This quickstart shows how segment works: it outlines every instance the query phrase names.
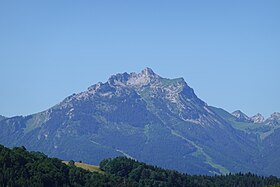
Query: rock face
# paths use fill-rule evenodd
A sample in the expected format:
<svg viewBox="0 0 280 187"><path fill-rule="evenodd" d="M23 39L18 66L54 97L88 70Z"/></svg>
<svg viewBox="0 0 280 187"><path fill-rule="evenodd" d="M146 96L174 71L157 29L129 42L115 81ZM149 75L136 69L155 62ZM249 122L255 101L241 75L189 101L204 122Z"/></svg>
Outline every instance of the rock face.
<svg viewBox="0 0 280 187"><path fill-rule="evenodd" d="M182 78L174 79L163 78L153 72L149 67L138 73L124 73L111 76L107 82L95 84L83 92L71 95L55 106L45 111L24 117L20 116L11 118L7 118L0 121L0 143L9 146L18 146L23 145L31 150L41 151L51 156L59 157L65 160L81 160L95 165L105 158L122 155L152 164L194 174L217 174L231 172L244 172L248 171L262 173L263 166L260 161L257 135L244 132L237 129L215 112L203 101L196 96L194 92ZM266 174L272 173L268 170Z"/></svg>

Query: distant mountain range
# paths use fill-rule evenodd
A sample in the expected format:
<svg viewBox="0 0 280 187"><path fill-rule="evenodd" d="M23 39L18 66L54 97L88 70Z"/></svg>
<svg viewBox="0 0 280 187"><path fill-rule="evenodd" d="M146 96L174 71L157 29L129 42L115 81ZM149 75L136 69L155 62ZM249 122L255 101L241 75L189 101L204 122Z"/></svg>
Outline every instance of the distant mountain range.
<svg viewBox="0 0 280 187"><path fill-rule="evenodd" d="M239 110L237 110L232 113L231 114L235 117L235 121L242 122L253 123L258 124L262 123L271 124L279 125L280 113L278 112L274 112L270 117L266 119L259 113L251 117L248 117L246 114Z"/></svg>
<svg viewBox="0 0 280 187"><path fill-rule="evenodd" d="M240 111L230 113L222 109L210 106L196 96L194 92L182 78L174 79L163 78L156 74L151 69L147 68L139 73L124 73L111 76L106 83L98 83L89 87L86 91L69 96L60 103L45 111L31 115L0 119L0 143L10 147L24 145L27 149L39 151L66 160L74 159L93 164L97 164L105 158L123 155L127 157L166 168L173 169L192 174L224 174L230 172L252 172L263 175L273 175L280 176L280 128L280 113L274 113L266 120L259 114L250 118Z"/></svg>

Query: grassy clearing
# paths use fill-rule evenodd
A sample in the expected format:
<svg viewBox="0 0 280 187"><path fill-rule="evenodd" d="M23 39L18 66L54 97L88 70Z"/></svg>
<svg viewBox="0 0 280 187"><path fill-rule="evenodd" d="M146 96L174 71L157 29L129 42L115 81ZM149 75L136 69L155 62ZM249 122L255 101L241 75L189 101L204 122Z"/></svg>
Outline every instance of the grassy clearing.
<svg viewBox="0 0 280 187"><path fill-rule="evenodd" d="M77 162L75 162L75 166L89 171L92 172L96 172L104 174L104 172L99 169L99 166L96 166L88 164ZM67 165L69 165L69 162L67 161L61 161Z"/></svg>

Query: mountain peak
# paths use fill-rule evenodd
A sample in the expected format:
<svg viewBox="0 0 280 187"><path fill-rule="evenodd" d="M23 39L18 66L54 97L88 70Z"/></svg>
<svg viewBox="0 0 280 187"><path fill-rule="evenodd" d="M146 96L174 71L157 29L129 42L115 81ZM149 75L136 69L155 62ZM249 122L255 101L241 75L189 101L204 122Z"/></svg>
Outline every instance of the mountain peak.
<svg viewBox="0 0 280 187"><path fill-rule="evenodd" d="M247 115L240 110L237 110L233 112L232 111L232 115L236 116L234 117L239 117L243 115Z"/></svg>
<svg viewBox="0 0 280 187"><path fill-rule="evenodd" d="M271 118L278 119L280 119L280 112L273 112L275 113L271 114Z"/></svg>
<svg viewBox="0 0 280 187"><path fill-rule="evenodd" d="M262 115L259 113L257 113L257 114L253 116L250 118L253 123L263 123L265 120L263 116L264 115Z"/></svg>
<svg viewBox="0 0 280 187"><path fill-rule="evenodd" d="M280 123L280 112L275 112L272 114L271 115L266 121L267 122L272 125L279 125Z"/></svg>
<svg viewBox="0 0 280 187"><path fill-rule="evenodd" d="M232 115L235 116L237 121L242 122L251 122L251 120L246 114L239 110L237 110L233 112Z"/></svg>
<svg viewBox="0 0 280 187"><path fill-rule="evenodd" d="M178 94L179 92L184 91L187 96L191 98L196 98L196 97L192 89L186 83L183 78L171 79L163 78L157 74L150 68L147 67L138 73L133 72L131 73L123 72L125 73L118 73L110 77L107 82L103 83L100 82L96 84L89 87L87 91L76 94L72 97L79 100L83 98L87 98L100 92L102 96L107 95L105 96L110 96L114 90L119 92L125 88L134 89L135 91L139 91L144 89L148 87L152 88L154 92L160 91L164 90L168 97L174 96L174 94Z"/></svg>

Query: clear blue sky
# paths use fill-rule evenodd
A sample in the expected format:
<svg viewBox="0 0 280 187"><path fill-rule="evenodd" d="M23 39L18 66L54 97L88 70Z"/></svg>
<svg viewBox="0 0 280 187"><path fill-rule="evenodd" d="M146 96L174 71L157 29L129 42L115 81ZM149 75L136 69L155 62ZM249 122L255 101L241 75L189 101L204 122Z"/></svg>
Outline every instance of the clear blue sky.
<svg viewBox="0 0 280 187"><path fill-rule="evenodd" d="M145 67L151 67L154 71L162 76L171 78L184 77L187 83L193 88L199 97L210 105L221 107L231 112L236 109L240 109L249 115L259 112L266 116L275 111L280 111L280 19L280 0L227 0L196 0L188 1L144 0L138 1L126 0L71 1L73 0L23 1L16 1L1 0L0 5L0 83L1 87L0 104L0 114L7 116L26 115L44 110L63 100L67 96L87 89L87 87L99 81L105 82L110 75L120 72L138 72Z"/></svg>

